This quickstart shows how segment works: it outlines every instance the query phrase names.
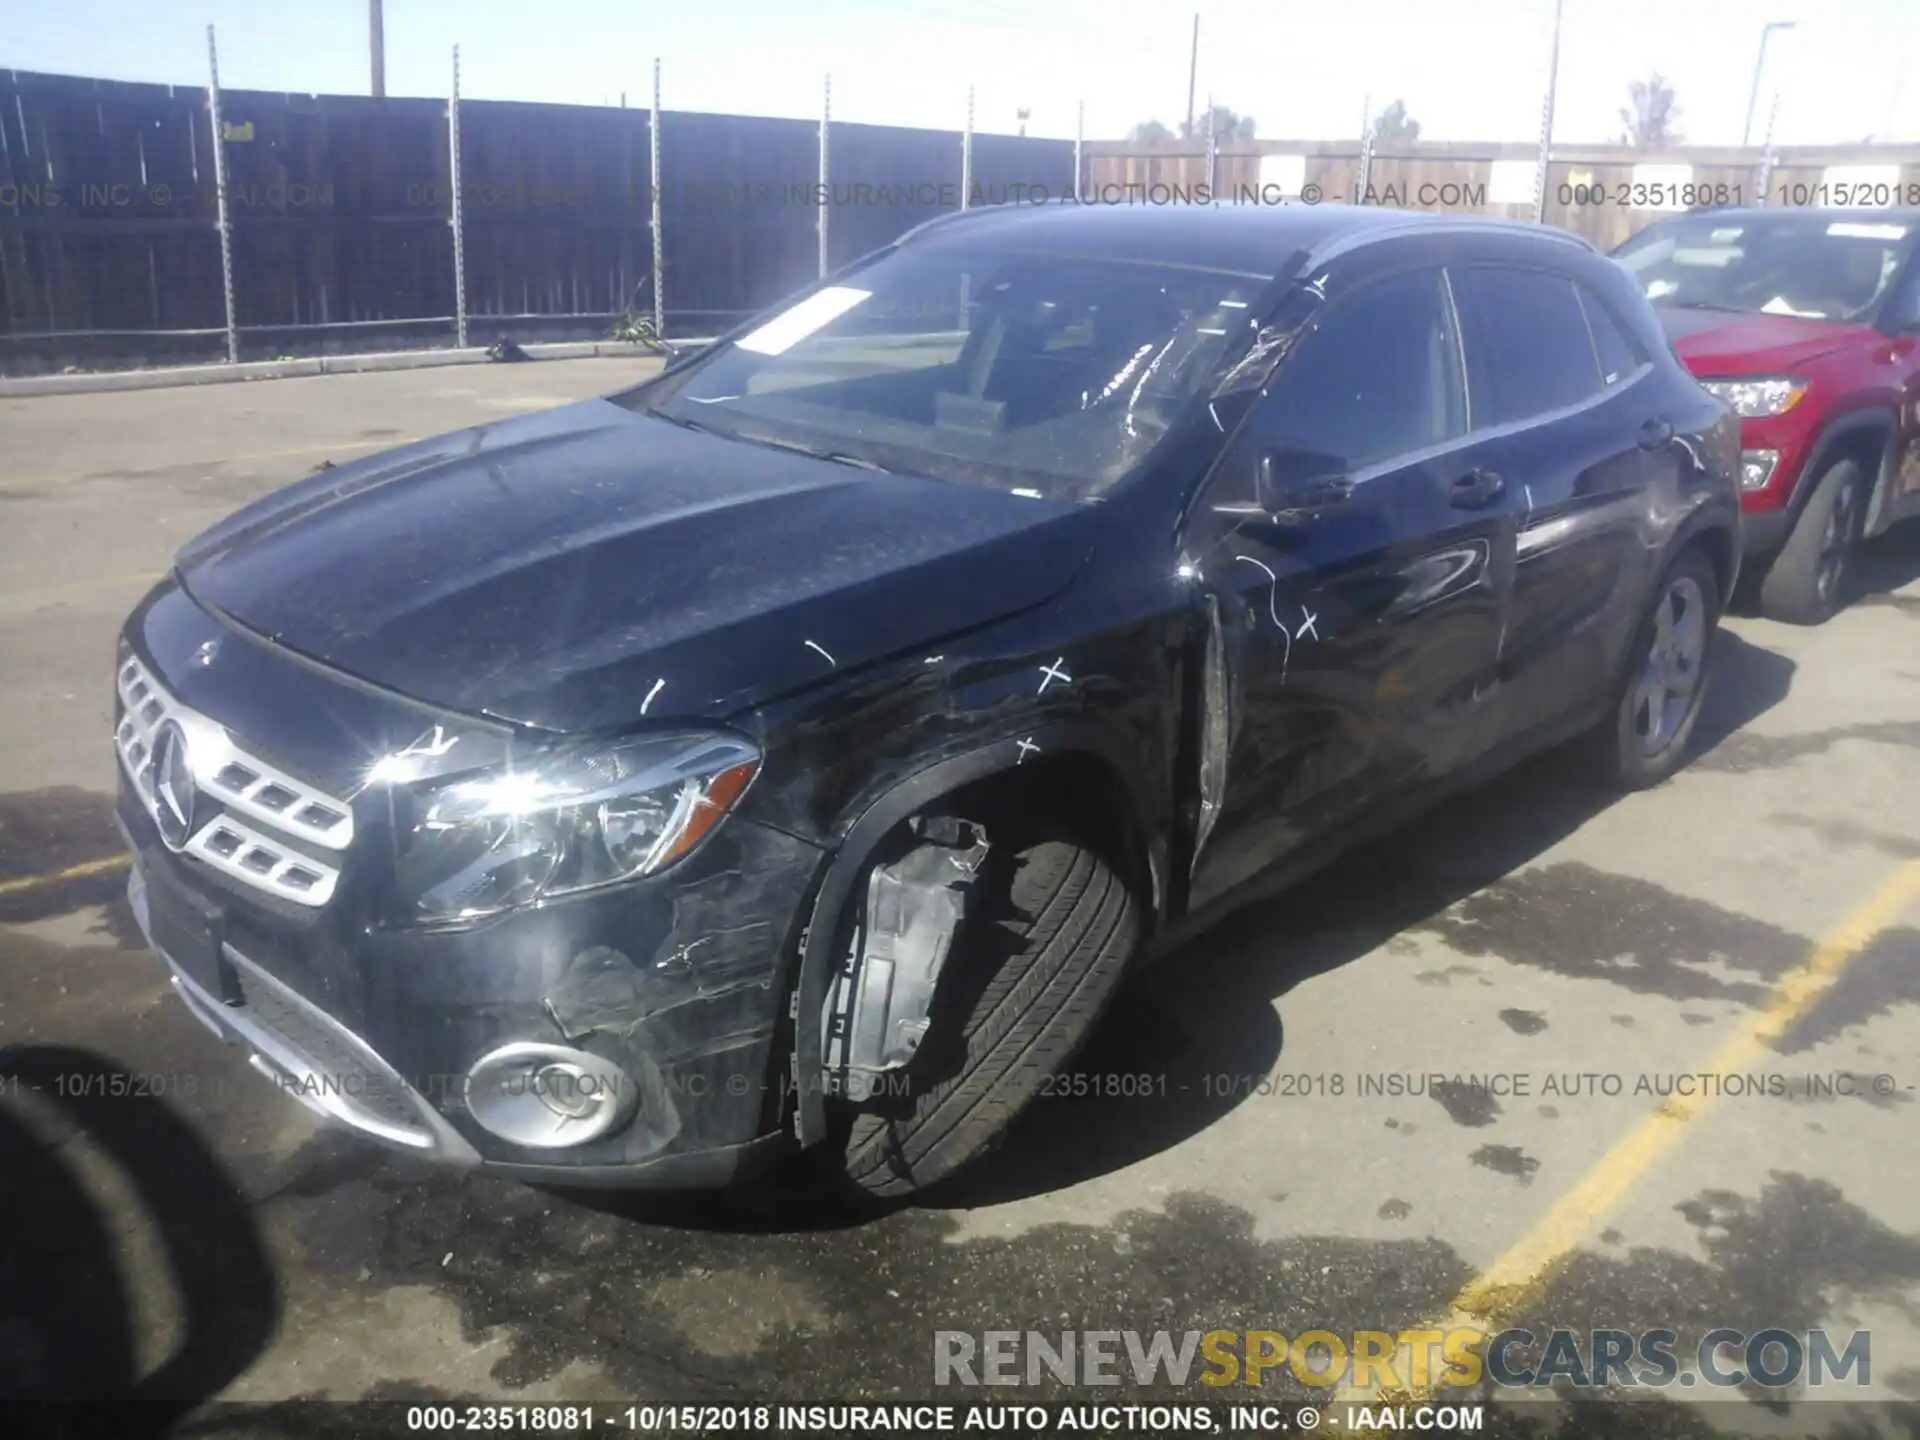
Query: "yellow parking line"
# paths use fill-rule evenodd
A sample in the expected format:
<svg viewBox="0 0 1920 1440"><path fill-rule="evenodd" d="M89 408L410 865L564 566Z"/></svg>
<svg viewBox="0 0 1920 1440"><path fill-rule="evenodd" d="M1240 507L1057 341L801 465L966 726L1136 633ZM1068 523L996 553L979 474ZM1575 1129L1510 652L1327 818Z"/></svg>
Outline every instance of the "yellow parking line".
<svg viewBox="0 0 1920 1440"><path fill-rule="evenodd" d="M125 867L130 863L130 857L122 855L87 861L52 873L0 881L0 897L52 886L68 881L106 873Z"/></svg>
<svg viewBox="0 0 1920 1440"><path fill-rule="evenodd" d="M1667 1098L1615 1143L1520 1239L1453 1297L1446 1318L1423 1329L1492 1329L1532 1299L1648 1173L1686 1136L1688 1123L1711 1109L1720 1086L1703 1086L1696 1096ZM1751 1071L1764 1062L1769 1044L1784 1035L1836 982L1850 961L1920 898L1920 860L1902 865L1798 966L1775 985L1766 1003L1749 1017L1701 1069L1720 1076ZM1430 1384L1373 1394L1347 1390L1343 1397L1357 1403L1418 1403L1432 1398L1441 1386Z"/></svg>

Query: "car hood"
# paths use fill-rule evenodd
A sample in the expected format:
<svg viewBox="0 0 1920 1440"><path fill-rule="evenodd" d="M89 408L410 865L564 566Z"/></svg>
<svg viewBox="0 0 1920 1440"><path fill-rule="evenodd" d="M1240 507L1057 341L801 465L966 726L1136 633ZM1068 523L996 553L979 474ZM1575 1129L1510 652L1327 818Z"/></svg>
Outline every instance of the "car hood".
<svg viewBox="0 0 1920 1440"><path fill-rule="evenodd" d="M565 731L622 726L639 717L719 717L1042 602L1066 588L1085 556L1088 508L918 477L868 471L690 431L598 399L426 441L316 475L260 500L194 540L177 557L181 583L197 601L236 624L356 677L449 709Z"/></svg>
<svg viewBox="0 0 1920 1440"><path fill-rule="evenodd" d="M1835 350L1859 343L1863 332L1859 326L1810 317L1655 306L1656 314L1681 360L1697 375L1713 376L1770 374L1793 368Z"/></svg>

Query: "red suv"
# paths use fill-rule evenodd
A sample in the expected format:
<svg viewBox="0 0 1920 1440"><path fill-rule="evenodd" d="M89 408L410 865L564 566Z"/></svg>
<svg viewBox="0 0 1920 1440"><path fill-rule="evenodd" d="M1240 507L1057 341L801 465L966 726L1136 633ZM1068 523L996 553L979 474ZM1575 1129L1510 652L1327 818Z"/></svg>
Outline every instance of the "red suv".
<svg viewBox="0 0 1920 1440"><path fill-rule="evenodd" d="M1820 624L1841 607L1848 556L1857 542L1920 510L1920 209L1880 211L1748 209L1697 212L1649 225L1613 253L1653 304L1677 354L1704 387L1732 406L1742 421L1742 497L1749 573L1757 577L1762 613L1792 623Z"/></svg>

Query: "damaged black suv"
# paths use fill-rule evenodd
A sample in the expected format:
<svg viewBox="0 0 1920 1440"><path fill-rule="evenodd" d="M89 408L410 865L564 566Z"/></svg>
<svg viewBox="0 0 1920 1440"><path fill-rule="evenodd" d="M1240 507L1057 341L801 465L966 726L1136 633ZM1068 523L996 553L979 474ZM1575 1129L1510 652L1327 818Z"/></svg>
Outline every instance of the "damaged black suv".
<svg viewBox="0 0 1920 1440"><path fill-rule="evenodd" d="M1678 765L1699 711L1712 634L1740 556L1735 421L1683 372L1629 278L1577 239L1534 227L1360 210L1024 207L970 212L929 224L628 392L414 444L306 479L252 505L190 543L124 628L115 729L135 912L188 1008L293 1097L386 1143L547 1183L721 1185L792 1146L812 1147L865 1192L900 1195L943 1178L984 1149L1084 1040L1129 964L1226 905L1528 752L1578 736L1618 783L1654 784Z"/></svg>

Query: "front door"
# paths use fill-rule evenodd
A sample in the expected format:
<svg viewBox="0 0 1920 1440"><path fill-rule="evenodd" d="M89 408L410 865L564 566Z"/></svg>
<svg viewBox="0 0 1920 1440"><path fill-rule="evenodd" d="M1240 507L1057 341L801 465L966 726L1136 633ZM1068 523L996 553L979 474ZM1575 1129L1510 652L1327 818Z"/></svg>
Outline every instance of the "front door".
<svg viewBox="0 0 1920 1440"><path fill-rule="evenodd" d="M1515 514L1500 478L1485 465L1468 431L1462 355L1443 271L1437 267L1403 271L1337 288L1272 379L1196 502L1182 548L1215 625L1209 691L1224 774L1203 822L1189 896L1199 906L1344 824L1397 787L1455 768L1483 746L1479 721L1493 670L1511 576Z"/></svg>

